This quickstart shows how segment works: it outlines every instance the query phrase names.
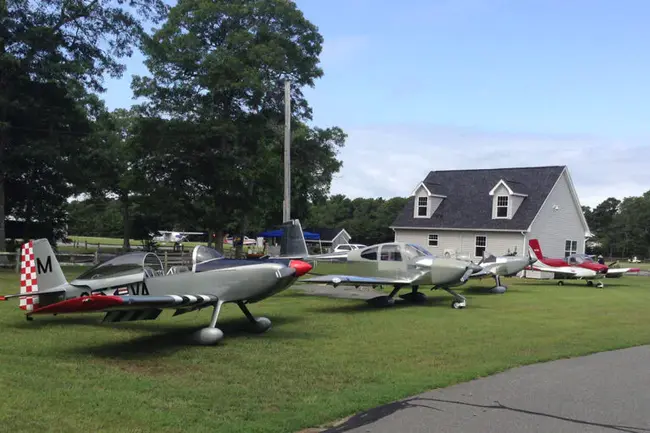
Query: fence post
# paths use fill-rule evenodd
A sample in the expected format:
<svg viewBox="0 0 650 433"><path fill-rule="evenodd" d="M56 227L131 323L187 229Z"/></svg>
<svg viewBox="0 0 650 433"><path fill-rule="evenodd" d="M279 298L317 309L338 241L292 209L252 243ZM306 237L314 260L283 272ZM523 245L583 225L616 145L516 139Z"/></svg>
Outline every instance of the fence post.
<svg viewBox="0 0 650 433"><path fill-rule="evenodd" d="M19 248L16 252L16 261L15 270L18 274L20 271L20 257L21 259L20 250Z"/></svg>
<svg viewBox="0 0 650 433"><path fill-rule="evenodd" d="M164 268L165 274L168 270L168 253L166 250L164 253Z"/></svg>
<svg viewBox="0 0 650 433"><path fill-rule="evenodd" d="M98 250L96 250L94 254L93 263L95 265L97 265L99 263L98 254Z"/></svg>

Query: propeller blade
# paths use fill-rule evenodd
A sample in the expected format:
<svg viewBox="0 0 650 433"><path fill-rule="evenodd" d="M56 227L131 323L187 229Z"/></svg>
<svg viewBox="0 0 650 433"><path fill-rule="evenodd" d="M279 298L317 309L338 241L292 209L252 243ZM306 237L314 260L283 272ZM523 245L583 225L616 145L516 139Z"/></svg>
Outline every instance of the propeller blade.
<svg viewBox="0 0 650 433"><path fill-rule="evenodd" d="M469 266L466 271L463 275L460 280L461 283L465 283L473 273L477 272L476 268L472 266ZM478 267L480 271L480 269L482 268Z"/></svg>

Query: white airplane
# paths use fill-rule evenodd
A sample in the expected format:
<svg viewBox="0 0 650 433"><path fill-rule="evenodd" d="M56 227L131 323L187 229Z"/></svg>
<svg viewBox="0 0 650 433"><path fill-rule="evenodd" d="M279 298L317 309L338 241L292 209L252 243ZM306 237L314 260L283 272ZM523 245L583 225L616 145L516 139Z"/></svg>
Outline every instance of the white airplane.
<svg viewBox="0 0 650 433"><path fill-rule="evenodd" d="M157 235L151 232L154 241L159 242L180 242L187 241L187 235L199 235L206 234L203 232L182 232L172 231L160 230L156 232L161 235Z"/></svg>
<svg viewBox="0 0 650 433"><path fill-rule="evenodd" d="M243 246L244 245L253 245L257 244L257 241L246 236L244 236ZM233 238L232 236L228 236L224 238L223 243L226 244L233 245ZM239 238L239 236L236 237Z"/></svg>

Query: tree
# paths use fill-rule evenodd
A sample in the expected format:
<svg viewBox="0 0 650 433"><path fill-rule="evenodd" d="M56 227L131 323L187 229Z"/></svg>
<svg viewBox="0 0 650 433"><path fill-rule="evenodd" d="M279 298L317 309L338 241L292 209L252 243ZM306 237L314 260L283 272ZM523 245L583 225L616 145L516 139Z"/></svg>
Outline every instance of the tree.
<svg viewBox="0 0 650 433"><path fill-rule="evenodd" d="M191 125L191 132L182 139L168 138L157 142L159 155L167 154L172 146L193 160L191 171L185 164L174 167L195 190L206 228L217 233L218 247L225 226L245 233L251 220L262 221L269 205L281 208L282 189L278 187L282 164L283 85L286 78L292 81L292 122L296 127L294 134L297 142L314 148L314 143L320 143L326 157L320 163L324 170L338 169L327 150L332 141L340 143L343 136L339 129L314 130L301 126L300 122L311 118L311 110L301 91L303 86L311 86L323 73L318 64L323 40L316 27L306 19L293 2L284 0L245 0L223 1L201 0L180 0L171 10L167 21L146 43L143 49L151 77L135 77L132 86L136 95L147 99L140 109L150 116L167 117L181 124ZM303 173L296 176L297 185L317 178ZM306 190L299 186L296 191Z"/></svg>
<svg viewBox="0 0 650 433"><path fill-rule="evenodd" d="M87 92L102 92L102 75L120 76L125 68L117 60L128 55L143 33L138 17L156 20L165 14L166 8L162 0L130 0L128 6L137 13L128 12L124 0L94 0L85 2L81 0L54 0L47 2L30 2L26 0L0 0L0 144L0 252L5 250L4 216L23 201L22 207L25 215L32 216L34 201L20 194L28 192L49 197L48 206L55 205L54 196L61 196L78 172L60 169L79 153L78 145L82 140L70 138L87 132L80 111L89 111L81 102L75 108L73 101L91 102L86 96ZM9 171L27 154L32 154L43 166L32 166L33 172L29 192L11 186L29 179L18 178ZM68 141L64 143L61 137L65 134ZM28 122L30 115L37 123ZM40 179L46 172L48 179ZM50 208L36 211L50 212ZM10 206L5 206L6 202L14 203ZM48 213L39 215L43 219Z"/></svg>

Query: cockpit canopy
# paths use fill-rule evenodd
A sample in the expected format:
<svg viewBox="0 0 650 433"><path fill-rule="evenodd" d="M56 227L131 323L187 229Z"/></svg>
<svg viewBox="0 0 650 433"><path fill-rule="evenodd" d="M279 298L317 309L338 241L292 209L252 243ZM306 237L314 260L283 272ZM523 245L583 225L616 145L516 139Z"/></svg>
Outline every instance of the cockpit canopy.
<svg viewBox="0 0 650 433"><path fill-rule="evenodd" d="M105 278L111 278L138 274L144 272L146 276L162 275L164 271L163 265L160 259L156 254L149 252L132 252L115 257L103 263L98 264L79 276L76 280L85 280Z"/></svg>
<svg viewBox="0 0 650 433"><path fill-rule="evenodd" d="M192 254L192 266L211 260L223 259L224 257L221 253L214 249L203 245L199 245L194 248Z"/></svg>
<svg viewBox="0 0 650 433"><path fill-rule="evenodd" d="M360 258L368 260L395 261L410 261L422 257L432 257L432 254L424 248L416 244L389 243L385 244L368 247L360 251Z"/></svg>
<svg viewBox="0 0 650 433"><path fill-rule="evenodd" d="M594 263L593 258L590 256L586 254L573 254L566 258L568 264L573 264L575 265L587 263Z"/></svg>

